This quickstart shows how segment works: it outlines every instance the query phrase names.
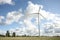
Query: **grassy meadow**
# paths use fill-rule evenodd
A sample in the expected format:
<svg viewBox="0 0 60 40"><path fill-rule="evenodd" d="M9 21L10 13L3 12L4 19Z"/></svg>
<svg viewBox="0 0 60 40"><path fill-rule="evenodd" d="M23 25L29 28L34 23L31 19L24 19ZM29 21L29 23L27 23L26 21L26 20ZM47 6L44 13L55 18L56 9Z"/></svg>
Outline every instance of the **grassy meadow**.
<svg viewBox="0 0 60 40"><path fill-rule="evenodd" d="M60 37L0 37L0 40L60 40Z"/></svg>

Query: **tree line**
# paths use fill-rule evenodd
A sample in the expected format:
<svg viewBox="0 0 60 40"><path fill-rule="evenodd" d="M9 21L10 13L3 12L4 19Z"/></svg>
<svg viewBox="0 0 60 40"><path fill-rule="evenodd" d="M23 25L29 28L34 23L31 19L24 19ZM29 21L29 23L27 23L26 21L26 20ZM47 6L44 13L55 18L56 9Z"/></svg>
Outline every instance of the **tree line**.
<svg viewBox="0 0 60 40"><path fill-rule="evenodd" d="M20 37L19 35L16 35L16 33L14 31L11 36L9 30L8 32L7 30L5 35L0 34L0 37ZM21 36L21 37L29 37L29 34L28 36L25 34Z"/></svg>
<svg viewBox="0 0 60 40"><path fill-rule="evenodd" d="M15 31L14 33L13 31L12 36L11 36L8 30L5 35L0 34L0 37L15 37L16 35Z"/></svg>

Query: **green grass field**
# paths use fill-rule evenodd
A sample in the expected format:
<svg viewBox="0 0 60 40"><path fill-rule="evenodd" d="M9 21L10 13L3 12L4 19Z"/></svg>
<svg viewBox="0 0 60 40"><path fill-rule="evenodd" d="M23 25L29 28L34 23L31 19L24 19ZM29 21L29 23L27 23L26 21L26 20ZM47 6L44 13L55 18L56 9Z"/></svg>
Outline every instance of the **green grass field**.
<svg viewBox="0 0 60 40"><path fill-rule="evenodd" d="M60 37L0 37L0 40L60 40Z"/></svg>

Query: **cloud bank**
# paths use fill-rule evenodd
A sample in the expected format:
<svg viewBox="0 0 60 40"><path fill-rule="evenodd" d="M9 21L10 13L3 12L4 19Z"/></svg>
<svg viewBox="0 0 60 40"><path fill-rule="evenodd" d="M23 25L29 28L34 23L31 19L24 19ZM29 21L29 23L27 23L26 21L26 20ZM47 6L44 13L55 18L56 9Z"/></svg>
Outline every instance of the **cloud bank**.
<svg viewBox="0 0 60 40"><path fill-rule="evenodd" d="M44 8L43 5L35 4L30 1L28 2L28 4L25 10L24 10L24 14L21 11L12 11L12 12L8 12L7 16L6 16L5 22L4 22L5 24L10 25L10 24L13 24L13 22L15 22L20 24L21 22L22 26L20 26L20 28L12 29L9 30L11 34L12 32L16 32L16 35L23 35L26 34L26 35L30 35L33 36L33 35L40 35L38 34L39 33L39 30L38 30L38 11L40 6L40 11L39 12L40 14L39 14L39 20L40 21L39 24L41 24L42 20L48 21L47 22L43 22L43 25L39 27L41 27L43 26L43 29L40 29L40 34L41 34L41 36L53 36L53 35L56 35L55 32L57 29L56 27L60 27L60 23L59 23L60 22L60 19L58 15L60 15L60 14L56 14L46 11L43 9ZM4 19L4 17L0 17L0 19ZM35 13L37 13L35 14ZM32 21L32 20L34 20ZM43 30L43 29L45 29ZM23 11L23 10L22 10ZM2 23L2 22L1 22ZM55 30L56 29L56 30ZM60 35L60 34L59 35Z"/></svg>

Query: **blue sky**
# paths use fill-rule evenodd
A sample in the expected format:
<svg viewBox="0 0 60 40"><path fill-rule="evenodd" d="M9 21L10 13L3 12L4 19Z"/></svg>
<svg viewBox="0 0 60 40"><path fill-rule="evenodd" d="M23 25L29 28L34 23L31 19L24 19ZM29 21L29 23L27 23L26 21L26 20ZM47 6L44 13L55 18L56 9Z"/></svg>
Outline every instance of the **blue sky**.
<svg viewBox="0 0 60 40"><path fill-rule="evenodd" d="M2 5L1 3L0 8L0 15L4 15L5 17L6 13L7 13L11 11L14 11L19 9L22 8L23 10L27 8L26 7L28 4L27 5L28 1L33 1L31 2L43 5L45 10L50 11L56 13L60 13L60 11L57 10L60 10L59 7L60 7L59 3L60 5L60 0L13 0L15 3L15 5L4 4ZM3 12L2 13L2 11L3 11Z"/></svg>
<svg viewBox="0 0 60 40"><path fill-rule="evenodd" d="M3 22L4 20L4 23L7 19L8 17L6 16L10 14L8 13L12 14L10 13L15 11L18 12L19 12L20 8L22 10L22 14L26 12L25 11L27 8L29 4L28 3L29 1L33 3L32 4L36 5L34 4L43 5L43 9L41 10L45 10L45 11L50 13L50 12L54 14L52 15L58 14L56 17L59 18L57 16L60 15L60 10L59 12L60 8L60 0L11 0L9 4L8 1L1 1L0 6L0 16L4 16ZM8 30L18 28L23 25L25 25L23 24L25 23L21 24L15 22L12 22L12 24L6 25L0 25L0 30ZM48 20L47 22L44 18L44 20L42 20L41 24L48 22ZM33 24L35 23L33 22L37 20L33 18L32 20L31 20ZM47 19L49 19L48 17ZM43 28L42 26L41 28ZM11 3L12 3L12 4L11 5ZM14 4L13 5L13 3L14 3ZM50 14L50 16L51 16L51 15ZM10 16L9 15L9 17L10 17ZM22 19L22 21L23 21L23 20ZM50 20L49 21L50 23ZM59 17L60 17L60 16L59 16Z"/></svg>

